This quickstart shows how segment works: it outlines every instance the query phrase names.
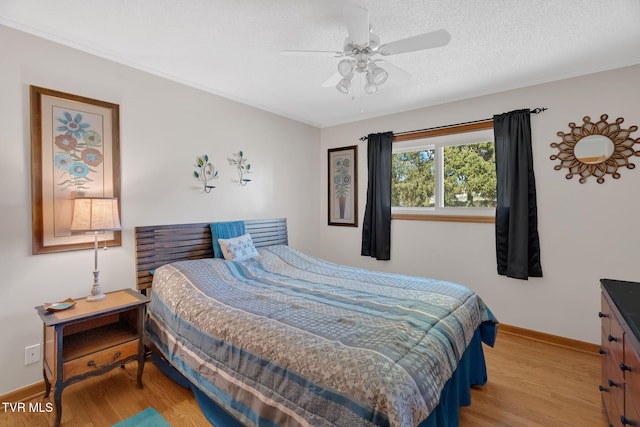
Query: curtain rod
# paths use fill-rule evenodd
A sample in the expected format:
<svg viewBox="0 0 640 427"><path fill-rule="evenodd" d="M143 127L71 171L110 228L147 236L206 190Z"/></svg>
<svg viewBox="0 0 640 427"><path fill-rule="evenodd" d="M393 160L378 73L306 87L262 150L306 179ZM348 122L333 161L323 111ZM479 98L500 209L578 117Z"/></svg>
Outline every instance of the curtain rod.
<svg viewBox="0 0 640 427"><path fill-rule="evenodd" d="M432 127L423 129L394 133L394 136L414 133L433 130L440 129L470 124L486 122L494 119L492 118L486 118L488 119L483 119L453 124ZM533 114L538 114L542 112L547 110L549 108L543 107L538 107L529 111ZM368 136L364 136L358 139L361 141L364 141L368 139Z"/></svg>

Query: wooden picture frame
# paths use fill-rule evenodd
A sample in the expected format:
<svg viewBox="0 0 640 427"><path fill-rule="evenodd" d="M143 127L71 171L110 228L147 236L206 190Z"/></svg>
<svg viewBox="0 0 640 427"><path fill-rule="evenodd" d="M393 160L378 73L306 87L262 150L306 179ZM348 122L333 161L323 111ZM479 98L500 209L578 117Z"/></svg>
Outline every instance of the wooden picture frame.
<svg viewBox="0 0 640 427"><path fill-rule="evenodd" d="M31 168L32 204L32 254L40 254L94 248L94 235L72 235L70 231L73 197L115 197L120 199L120 152L119 129L119 105L35 86L30 86ZM98 236L108 246L121 246L121 231L111 231Z"/></svg>
<svg viewBox="0 0 640 427"><path fill-rule="evenodd" d="M347 147L328 149L328 225L358 227L358 194L357 145Z"/></svg>

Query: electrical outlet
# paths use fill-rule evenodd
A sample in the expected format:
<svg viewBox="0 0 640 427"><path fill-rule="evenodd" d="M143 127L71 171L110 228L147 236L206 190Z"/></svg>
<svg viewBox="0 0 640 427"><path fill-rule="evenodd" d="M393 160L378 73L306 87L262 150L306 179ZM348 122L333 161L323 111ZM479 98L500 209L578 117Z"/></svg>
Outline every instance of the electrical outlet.
<svg viewBox="0 0 640 427"><path fill-rule="evenodd" d="M39 362L41 357L41 353L40 344L34 344L36 345L29 346L25 348L25 365L27 365Z"/></svg>

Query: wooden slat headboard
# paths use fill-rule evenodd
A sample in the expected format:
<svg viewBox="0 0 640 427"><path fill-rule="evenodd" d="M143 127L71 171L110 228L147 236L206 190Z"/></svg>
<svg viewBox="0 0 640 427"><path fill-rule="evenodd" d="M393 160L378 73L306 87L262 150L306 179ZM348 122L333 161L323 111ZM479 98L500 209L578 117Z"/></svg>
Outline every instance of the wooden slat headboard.
<svg viewBox="0 0 640 427"><path fill-rule="evenodd" d="M213 257L212 238L209 223L196 223L192 224L182 224L135 227L136 281L136 289L142 290L152 287L152 278L151 271L167 263L178 261ZM258 220L245 220L245 231L250 234L255 246L259 247L280 244L288 245L288 239L286 218Z"/></svg>

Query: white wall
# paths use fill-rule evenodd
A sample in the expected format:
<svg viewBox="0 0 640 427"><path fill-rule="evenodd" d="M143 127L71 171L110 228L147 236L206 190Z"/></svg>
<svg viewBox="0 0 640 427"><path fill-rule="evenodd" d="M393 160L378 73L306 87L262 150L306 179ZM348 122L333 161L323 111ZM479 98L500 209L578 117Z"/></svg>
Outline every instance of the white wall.
<svg viewBox="0 0 640 427"><path fill-rule="evenodd" d="M2 187L0 201L0 323L2 331L0 351L0 394L40 381L42 369L40 364L24 365L24 347L42 342L42 325L33 307L43 303L85 296L92 284L93 253L89 250L31 256L31 225L29 84L120 104L123 246L99 253L102 286L104 291L135 287L133 227L141 225L278 217L288 217L291 244L310 253L320 225L320 131L316 128L253 108L0 26L0 183ZM196 156L208 154L221 173L211 194L203 194L192 174ZM244 150L252 166L251 182L244 188L233 182L238 177L226 159L240 149Z"/></svg>
<svg viewBox="0 0 640 427"><path fill-rule="evenodd" d="M513 325L597 344L601 338L598 313L600 301L599 278L607 278L640 281L640 198L640 158L631 158L639 167L633 170L622 168L620 179L615 180L608 176L604 184L597 184L593 178L581 185L576 178L566 180L566 171L553 170L557 162L548 158L557 151L549 143L559 142L558 131L570 132L568 123L574 122L580 127L584 116L590 116L593 122L599 120L601 114L608 114L610 122L621 116L625 119L624 128L640 124L637 96L640 91L640 65L491 95L329 128L322 129L322 182L327 183L326 148L359 144L359 223L364 216L367 189L366 144L357 140L365 134L390 130L398 132L487 118L500 113L522 108L549 107L548 111L532 117L532 138L537 189L541 258L544 277L522 281L503 277L496 274L494 224L486 224L392 220L391 261L378 261L360 256L361 227L353 228L327 226L324 218L318 256L336 262L374 269L431 277L465 284L479 293L502 322ZM327 212L325 197L321 211ZM640 130L631 135L640 139Z"/></svg>

